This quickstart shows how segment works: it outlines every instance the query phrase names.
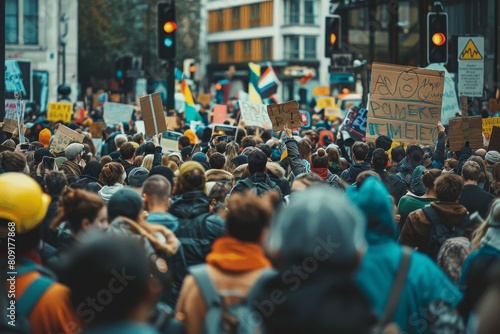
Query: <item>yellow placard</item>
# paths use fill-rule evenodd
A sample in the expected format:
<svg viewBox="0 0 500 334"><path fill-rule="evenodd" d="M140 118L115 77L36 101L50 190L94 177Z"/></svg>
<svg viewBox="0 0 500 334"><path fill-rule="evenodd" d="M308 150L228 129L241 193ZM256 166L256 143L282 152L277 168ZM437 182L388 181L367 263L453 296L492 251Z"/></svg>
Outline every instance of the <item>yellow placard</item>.
<svg viewBox="0 0 500 334"><path fill-rule="evenodd" d="M316 96L326 96L330 95L330 91L329 87L317 87L313 89L313 95Z"/></svg>
<svg viewBox="0 0 500 334"><path fill-rule="evenodd" d="M482 132L485 136L487 141L489 141L492 131L494 126L499 127L500 127L500 117L495 117L491 118L488 118L482 119Z"/></svg>
<svg viewBox="0 0 500 334"><path fill-rule="evenodd" d="M72 105L69 103L55 103L53 102L48 104L47 119L50 121L54 122L58 122L60 121L64 123L68 123L71 121L72 109Z"/></svg>
<svg viewBox="0 0 500 334"><path fill-rule="evenodd" d="M328 98L323 98L317 99L316 106L317 108L322 109L329 107L333 108L334 106L335 108L335 101L333 97L326 97Z"/></svg>

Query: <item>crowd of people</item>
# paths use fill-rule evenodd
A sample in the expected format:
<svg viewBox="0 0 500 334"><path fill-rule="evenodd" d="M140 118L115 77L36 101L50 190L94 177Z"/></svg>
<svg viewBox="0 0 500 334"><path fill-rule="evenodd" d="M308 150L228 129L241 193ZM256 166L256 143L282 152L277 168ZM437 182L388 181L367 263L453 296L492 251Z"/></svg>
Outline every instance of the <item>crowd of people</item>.
<svg viewBox="0 0 500 334"><path fill-rule="evenodd" d="M438 141L432 146L414 144L394 146L390 138L382 135L373 142L355 142L350 145L331 127L295 131L285 126L279 133L250 127L239 127L234 139L213 133L211 126L186 127L178 141L178 150L165 152L159 136L148 137L122 125L103 130L103 144L96 148L86 126L68 125L85 136L83 142L71 142L62 153L50 149L56 130L50 126L37 129L38 135L29 145L19 143L15 137L3 140L0 156L0 232L3 284L8 284L9 272L16 272L14 295L2 294L1 333L337 333L494 333L500 324L493 311L499 306L500 232L500 152L483 149L472 150L467 142L458 153L448 150L446 128L438 123Z"/></svg>

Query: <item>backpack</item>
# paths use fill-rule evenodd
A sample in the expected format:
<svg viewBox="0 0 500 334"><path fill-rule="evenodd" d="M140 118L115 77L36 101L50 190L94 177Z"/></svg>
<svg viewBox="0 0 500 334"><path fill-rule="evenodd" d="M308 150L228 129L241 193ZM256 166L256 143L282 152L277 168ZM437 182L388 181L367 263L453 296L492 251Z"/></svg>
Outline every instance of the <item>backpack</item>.
<svg viewBox="0 0 500 334"><path fill-rule="evenodd" d="M215 286L209 274L207 264L200 264L189 268L191 274L195 279L199 288L207 309L202 334L254 334L258 329L260 324L254 320L252 316L253 310L251 303L254 299L262 283L277 273L271 269L264 269L261 275L246 296L242 296L237 290L225 291L218 291ZM231 305L226 305L222 296L240 296L244 298L239 302Z"/></svg>
<svg viewBox="0 0 500 334"><path fill-rule="evenodd" d="M432 206L428 205L422 209L431 224L431 229L427 249L427 254L436 262L439 251L443 243L447 240L451 238L460 237L467 237L467 233L465 232L465 228L468 224L470 220L470 215L468 214L466 215L459 225L449 228L444 224L442 223L440 218L438 214Z"/></svg>
<svg viewBox="0 0 500 334"><path fill-rule="evenodd" d="M275 182L271 181L268 176L267 178L266 176L266 182L253 182L248 178L241 181L244 185L254 192L256 195L261 196L268 192L269 191L275 189L279 189ZM280 193L281 195L281 190Z"/></svg>

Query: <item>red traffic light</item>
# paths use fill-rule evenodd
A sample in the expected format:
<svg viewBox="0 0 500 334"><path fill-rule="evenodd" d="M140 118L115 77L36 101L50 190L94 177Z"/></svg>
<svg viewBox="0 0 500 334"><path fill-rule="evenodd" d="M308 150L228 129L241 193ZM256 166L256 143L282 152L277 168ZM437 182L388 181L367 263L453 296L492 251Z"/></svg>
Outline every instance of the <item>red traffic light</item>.
<svg viewBox="0 0 500 334"><path fill-rule="evenodd" d="M176 22L170 21L169 21L164 24L163 28L165 32L170 34L176 30L177 26Z"/></svg>
<svg viewBox="0 0 500 334"><path fill-rule="evenodd" d="M439 32L438 33L434 33L431 38L433 43L437 46L442 46L446 41L446 37L443 33Z"/></svg>

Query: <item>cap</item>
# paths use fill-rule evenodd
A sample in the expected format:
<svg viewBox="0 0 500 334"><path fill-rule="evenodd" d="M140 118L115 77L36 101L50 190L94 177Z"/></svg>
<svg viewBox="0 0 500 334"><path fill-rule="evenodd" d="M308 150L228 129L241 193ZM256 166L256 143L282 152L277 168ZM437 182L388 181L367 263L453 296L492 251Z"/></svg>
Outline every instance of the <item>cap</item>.
<svg viewBox="0 0 500 334"><path fill-rule="evenodd" d="M129 188L122 188L115 192L111 197L108 203L108 214L111 222L115 218L119 216L123 216L130 219L135 220L139 215L142 210L143 206L142 198L136 192Z"/></svg>
<svg viewBox="0 0 500 334"><path fill-rule="evenodd" d="M248 162L248 157L245 155L240 155L231 159L231 163L232 163L237 167L241 165L249 163Z"/></svg>
<svg viewBox="0 0 500 334"><path fill-rule="evenodd" d="M205 171L210 169L210 167L209 167L206 154L205 154L201 152L196 152L191 158L192 161L195 161L199 163L204 167Z"/></svg>
<svg viewBox="0 0 500 334"><path fill-rule="evenodd" d="M39 134L39 141L43 144L45 148L49 147L50 141L52 134L50 130L46 128L45 128L41 130Z"/></svg>
<svg viewBox="0 0 500 334"><path fill-rule="evenodd" d="M143 183L145 182L149 175L149 170L143 167L137 167L132 169L129 173L128 178L128 182L131 187L138 187L136 188L142 187Z"/></svg>
<svg viewBox="0 0 500 334"><path fill-rule="evenodd" d="M148 177L150 177L154 175L159 175L163 176L170 182L171 186L173 186L174 176L174 172L169 167L165 166L156 166L151 169L151 170Z"/></svg>
<svg viewBox="0 0 500 334"><path fill-rule="evenodd" d="M493 164L499 162L500 162L500 153L497 151L488 151L485 156L485 160Z"/></svg>
<svg viewBox="0 0 500 334"><path fill-rule="evenodd" d="M69 160L73 160L80 154L81 154L84 149L84 145L79 143L73 143L69 145L68 145L65 150L65 157Z"/></svg>

